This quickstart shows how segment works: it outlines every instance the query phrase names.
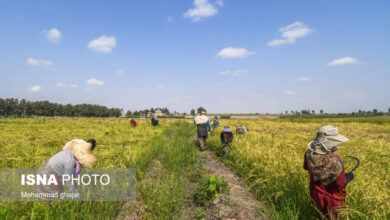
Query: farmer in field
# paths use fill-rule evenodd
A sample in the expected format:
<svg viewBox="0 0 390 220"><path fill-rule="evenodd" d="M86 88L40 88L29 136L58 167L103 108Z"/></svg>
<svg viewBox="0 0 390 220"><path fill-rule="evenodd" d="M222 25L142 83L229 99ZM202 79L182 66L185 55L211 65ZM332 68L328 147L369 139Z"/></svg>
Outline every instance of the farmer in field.
<svg viewBox="0 0 390 220"><path fill-rule="evenodd" d="M217 116L215 116L213 120L213 133L217 128L218 130L219 125L219 121Z"/></svg>
<svg viewBox="0 0 390 220"><path fill-rule="evenodd" d="M205 111L202 111L200 116L195 117L194 122L197 126L197 133L198 139L201 149L201 151L204 151L204 148L206 140L208 136L208 130L210 130L210 122L207 116Z"/></svg>
<svg viewBox="0 0 390 220"><path fill-rule="evenodd" d="M63 190L62 180L62 176L66 174L72 176L73 174L76 178L80 174L81 170L81 163L87 167L91 167L93 163L97 162L97 158L91 153L96 145L96 141L93 139L86 141L79 139L75 139L65 144L63 151L59 152L43 163L39 169L37 174L44 175L55 175L57 184L45 185L36 185L36 193L61 193ZM77 188L69 181L64 182L67 186L70 192L74 192ZM51 198L41 198L42 201L49 201Z"/></svg>
<svg viewBox="0 0 390 220"><path fill-rule="evenodd" d="M337 218L338 211L344 208L344 204L346 196L346 190L345 188L347 181L344 169L344 165L337 151L341 143L349 141L349 139L338 133L338 128L330 125L320 127L320 128L317 132L316 138L308 144L308 149L305 154L304 161L304 169L309 171L310 179L310 193L313 203L321 214L328 218Z"/></svg>
<svg viewBox="0 0 390 220"><path fill-rule="evenodd" d="M153 117L151 120L151 122L152 126L156 126L159 125L159 120L157 120Z"/></svg>
<svg viewBox="0 0 390 220"><path fill-rule="evenodd" d="M137 122L133 119L130 119L129 121L132 127L136 127L137 126Z"/></svg>
<svg viewBox="0 0 390 220"><path fill-rule="evenodd" d="M223 149L225 152L226 154L228 151L228 146L229 148L233 140L233 133L229 126L225 126L221 133L220 137Z"/></svg>
<svg viewBox="0 0 390 220"><path fill-rule="evenodd" d="M242 135L246 133L248 131L249 131L248 127L243 125L241 125L237 127L236 130L236 134L238 135Z"/></svg>

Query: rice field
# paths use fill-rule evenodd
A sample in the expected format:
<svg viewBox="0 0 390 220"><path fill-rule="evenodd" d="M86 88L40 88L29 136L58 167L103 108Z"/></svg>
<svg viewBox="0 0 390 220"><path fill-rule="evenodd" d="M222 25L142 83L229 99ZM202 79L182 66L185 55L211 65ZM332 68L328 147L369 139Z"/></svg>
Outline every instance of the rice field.
<svg viewBox="0 0 390 220"><path fill-rule="evenodd" d="M352 169L355 164L354 160L344 157L348 155L360 158L360 166L354 173L356 178L348 185L346 203L347 209L343 214L343 219L390 219L390 122L389 118L379 119L371 119L309 119L289 120L285 119L273 120L257 120L253 121L237 120L221 120L221 125L228 125L234 128L242 124L248 126L250 131L245 136L235 136L229 155L223 158L224 162L239 175L245 179L250 190L258 200L266 203L268 215L275 219L312 219L319 218L311 204L309 192L309 175L303 168L304 153L307 149L307 144L315 138L315 131L322 125L330 124L339 127L340 133L348 137L350 141L341 145L339 152L345 164L346 171ZM208 146L219 155L221 151L219 136L217 132L208 139Z"/></svg>
<svg viewBox="0 0 390 220"><path fill-rule="evenodd" d="M157 127L152 127L149 120L138 120L137 128L131 128L128 121L123 119L67 118L54 119L50 118L2 118L0 122L0 168L39 168L43 162L62 149L67 141L77 138L88 139L93 138L97 139L97 146L93 153L99 159L93 168L137 168L137 180L142 180L149 167L150 162L155 158L163 154L165 159L162 164L168 168L167 172L157 178L160 182L153 189L137 186L137 200L143 201L151 214L149 218L158 219L169 219L177 213L185 197L184 191L187 185L186 170L196 162L195 158L196 148L188 142L188 138L193 135L193 128L190 124L183 121L165 120ZM124 202L51 202L46 204L38 202L0 202L0 219L12 219L16 218L27 219L114 219Z"/></svg>
<svg viewBox="0 0 390 220"><path fill-rule="evenodd" d="M265 204L265 212L272 219L317 219L318 216L311 204L309 193L309 175L303 168L303 156L309 142L315 137L315 132L321 125L330 124L339 127L340 133L348 137L350 141L342 145L339 151L348 172L356 162L344 156L350 155L358 157L362 163L354 173L356 178L347 187L347 209L343 215L343 219L390 219L390 120L386 118L362 119L330 119L220 120L221 124L235 127L242 124L248 126L250 131L243 136L235 136L228 156L219 158L246 181L247 186L259 201ZM144 186L137 186L138 191L137 198L145 204L148 211L148 219L177 219L177 215L186 199L186 189L189 183L189 173L199 166L196 156L197 148L189 140L195 133L195 127L190 121L163 119L159 127L151 127L149 120L138 120L137 128L131 128L127 120L119 119L77 118L2 118L0 122L0 168L27 168L38 167L46 160L59 151L67 141L76 138L88 139L94 137L97 141L97 148L93 153L99 158L94 168L137 168L137 179L140 183L148 170L152 160L160 155L164 155L163 164L165 172L157 177L155 183ZM36 202L0 202L0 219L47 219L51 218L64 219L113 219L124 202L52 202L47 204ZM206 146L220 156L221 149L218 130L209 137Z"/></svg>

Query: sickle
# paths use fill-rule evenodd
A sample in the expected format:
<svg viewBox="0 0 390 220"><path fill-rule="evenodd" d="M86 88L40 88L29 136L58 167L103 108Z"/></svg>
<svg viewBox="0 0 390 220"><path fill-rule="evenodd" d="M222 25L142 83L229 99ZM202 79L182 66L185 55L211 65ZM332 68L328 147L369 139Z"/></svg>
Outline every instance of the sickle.
<svg viewBox="0 0 390 220"><path fill-rule="evenodd" d="M349 172L352 173L360 164L360 160L358 158L351 156L345 156L351 158L357 161L357 162L356 166Z"/></svg>

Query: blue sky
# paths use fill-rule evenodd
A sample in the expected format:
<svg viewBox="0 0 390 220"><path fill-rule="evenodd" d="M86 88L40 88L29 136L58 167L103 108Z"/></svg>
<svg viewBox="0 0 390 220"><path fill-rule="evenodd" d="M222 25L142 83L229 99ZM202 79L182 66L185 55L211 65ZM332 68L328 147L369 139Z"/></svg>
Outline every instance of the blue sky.
<svg viewBox="0 0 390 220"><path fill-rule="evenodd" d="M330 112L346 112L377 109L387 111L390 106L390 46L388 42L390 38L390 1L304 1L212 0L88 1L0 1L0 98L13 97L31 100L46 100L66 104L91 103L134 110L155 107L164 107L181 112L188 112L193 108L204 106L209 112L228 113L278 113L291 110L312 109Z"/></svg>

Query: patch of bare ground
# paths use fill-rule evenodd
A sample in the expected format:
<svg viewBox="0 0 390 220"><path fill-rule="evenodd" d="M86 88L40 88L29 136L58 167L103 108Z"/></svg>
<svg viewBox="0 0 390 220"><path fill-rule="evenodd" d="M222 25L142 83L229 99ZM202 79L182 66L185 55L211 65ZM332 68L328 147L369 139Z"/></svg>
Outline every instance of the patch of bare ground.
<svg viewBox="0 0 390 220"><path fill-rule="evenodd" d="M222 163L218 161L212 154L213 153L207 151L205 153L207 156L203 165L203 168L209 172L209 174L215 176L223 178L228 184L230 189L230 194L222 194L213 200L207 208L206 206L206 215L203 217L206 219L231 219L242 220L263 219L267 219L263 212L263 207L248 191L244 186L244 181Z"/></svg>

